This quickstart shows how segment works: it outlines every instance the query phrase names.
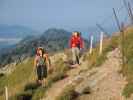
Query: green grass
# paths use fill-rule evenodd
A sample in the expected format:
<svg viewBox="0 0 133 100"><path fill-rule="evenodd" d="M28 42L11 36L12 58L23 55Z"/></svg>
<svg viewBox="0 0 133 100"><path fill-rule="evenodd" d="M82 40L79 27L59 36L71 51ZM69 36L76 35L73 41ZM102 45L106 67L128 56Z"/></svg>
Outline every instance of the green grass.
<svg viewBox="0 0 133 100"><path fill-rule="evenodd" d="M84 61L87 60L88 62L88 66L89 68L96 67L97 67L103 64L107 58L107 54L108 52L114 50L117 46L118 48L119 40L118 36L114 36L110 39L108 39L104 40L103 49L102 53L103 54L99 55L99 44L96 44L98 45L94 48L93 49L92 55L91 53L90 55L88 51L85 55L84 53Z"/></svg>
<svg viewBox="0 0 133 100"><path fill-rule="evenodd" d="M36 87L35 84L35 78L36 78L35 74L33 70L33 58L30 58L27 62L23 63L17 65L15 71L8 75L1 75L0 78L0 100L3 100L4 98L4 86L8 86L9 93L10 97L11 100L17 100L18 97L25 96L32 96L32 99L34 100L38 100L43 97L47 89L55 82L64 78L65 76L66 78L66 73L69 69L69 67L65 65L65 64L62 59L60 59L56 62L54 63L53 74L49 73L47 80L47 84L45 88L40 87ZM30 88L28 89L25 88Z"/></svg>
<svg viewBox="0 0 133 100"><path fill-rule="evenodd" d="M125 87L123 91L123 95L127 98L130 97L133 92L133 83L129 82Z"/></svg>
<svg viewBox="0 0 133 100"><path fill-rule="evenodd" d="M126 61L126 65L122 68L122 72L123 74L126 78L128 82L128 83L125 87L123 91L123 95L127 97L130 97L133 92L133 27L129 28L125 31L125 39L124 46L124 50Z"/></svg>
<svg viewBox="0 0 133 100"><path fill-rule="evenodd" d="M32 95L32 100L39 100L44 97L45 94L49 87L44 87L46 88L40 87L34 92L36 93L32 94L33 96Z"/></svg>
<svg viewBox="0 0 133 100"><path fill-rule="evenodd" d="M6 75L0 78L0 90L2 90L6 85L8 88L10 97L12 95L14 95L23 89L24 85L31 81L33 79L30 77L33 71L33 60L31 57L27 63L22 63L17 65L15 71L8 75ZM3 96L0 96L0 100L2 97Z"/></svg>
<svg viewBox="0 0 133 100"><path fill-rule="evenodd" d="M74 89L74 86L70 85L66 87L63 91L55 100L74 100L77 96L77 94Z"/></svg>

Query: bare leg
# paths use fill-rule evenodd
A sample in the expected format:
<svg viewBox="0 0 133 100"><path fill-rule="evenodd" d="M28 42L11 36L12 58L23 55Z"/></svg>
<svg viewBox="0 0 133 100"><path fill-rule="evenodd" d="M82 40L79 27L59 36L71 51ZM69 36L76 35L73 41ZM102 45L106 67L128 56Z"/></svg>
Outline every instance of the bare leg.
<svg viewBox="0 0 133 100"><path fill-rule="evenodd" d="M39 85L43 83L42 82L41 80L37 80L37 84Z"/></svg>
<svg viewBox="0 0 133 100"><path fill-rule="evenodd" d="M72 48L72 56L73 64L77 63L76 62L76 55L75 48Z"/></svg>
<svg viewBox="0 0 133 100"><path fill-rule="evenodd" d="M42 87L45 87L47 83L46 84L46 79L45 77L42 81Z"/></svg>

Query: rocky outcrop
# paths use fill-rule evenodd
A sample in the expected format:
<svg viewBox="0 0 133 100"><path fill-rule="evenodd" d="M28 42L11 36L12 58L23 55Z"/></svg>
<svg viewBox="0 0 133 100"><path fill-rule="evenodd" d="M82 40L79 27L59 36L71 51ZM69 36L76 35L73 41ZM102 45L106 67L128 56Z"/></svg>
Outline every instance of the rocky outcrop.
<svg viewBox="0 0 133 100"><path fill-rule="evenodd" d="M25 58L20 59L23 61L20 62L19 60L15 62L5 65L5 67L0 68L0 74L6 74L6 75L10 74L16 69L16 65L20 64L21 63L28 63L26 62L30 59L28 58L23 59Z"/></svg>

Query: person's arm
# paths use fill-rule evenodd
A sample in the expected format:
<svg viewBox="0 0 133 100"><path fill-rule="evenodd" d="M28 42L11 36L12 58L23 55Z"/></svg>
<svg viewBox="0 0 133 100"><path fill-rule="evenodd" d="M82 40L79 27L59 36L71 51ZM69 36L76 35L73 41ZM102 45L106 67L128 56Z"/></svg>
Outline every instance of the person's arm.
<svg viewBox="0 0 133 100"><path fill-rule="evenodd" d="M45 54L44 57L46 58L46 62L48 69L49 70L51 66L51 64L48 54Z"/></svg>

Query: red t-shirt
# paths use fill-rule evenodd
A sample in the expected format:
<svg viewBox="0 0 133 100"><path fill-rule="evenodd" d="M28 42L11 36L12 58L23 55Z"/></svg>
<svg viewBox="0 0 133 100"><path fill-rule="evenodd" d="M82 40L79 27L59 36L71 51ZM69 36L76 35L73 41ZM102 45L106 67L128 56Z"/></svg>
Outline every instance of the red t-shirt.
<svg viewBox="0 0 133 100"><path fill-rule="evenodd" d="M73 48L71 47L76 47L83 48L83 41L81 37L79 35L78 37L72 36L70 40L70 47Z"/></svg>

